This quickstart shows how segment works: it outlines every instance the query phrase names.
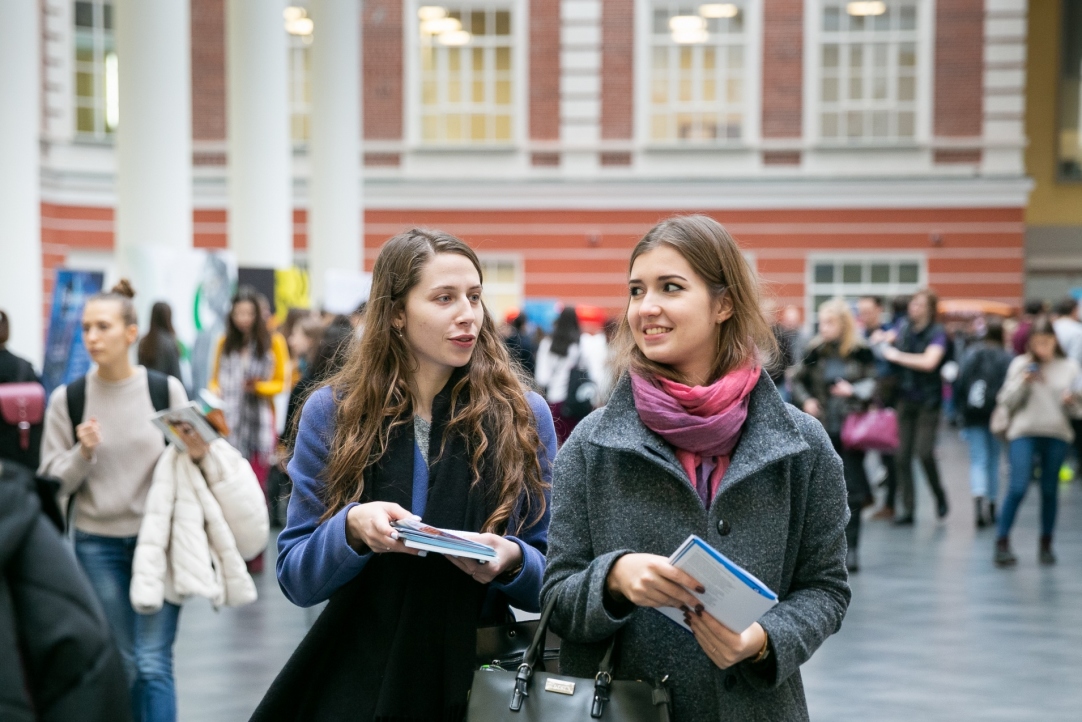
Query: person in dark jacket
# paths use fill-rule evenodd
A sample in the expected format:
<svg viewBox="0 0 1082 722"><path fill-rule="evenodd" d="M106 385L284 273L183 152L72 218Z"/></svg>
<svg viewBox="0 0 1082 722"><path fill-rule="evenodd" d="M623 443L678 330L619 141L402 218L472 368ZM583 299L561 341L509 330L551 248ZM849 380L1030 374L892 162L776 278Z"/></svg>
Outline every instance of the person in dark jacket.
<svg viewBox="0 0 1082 722"><path fill-rule="evenodd" d="M0 416L0 460L6 459L23 465L31 469L36 469L40 461L40 450L43 428L43 422L32 424L29 430L28 443L24 444L21 431L16 424L8 423ZM9 383L36 383L40 385L41 381L30 362L10 352L6 347L10 334L10 323L6 312L0 310L0 384Z"/></svg>
<svg viewBox="0 0 1082 722"><path fill-rule="evenodd" d="M563 674L593 678L611 637L620 635L615 679L667 680L672 697L672 719L681 722L718 722L722 720L808 720L808 710L798 669L841 624L850 599L845 563L848 511L841 463L820 423L782 400L763 366L775 351L770 324L760 309L758 284L734 240L716 221L699 215L664 220L640 241L631 255L628 307L615 340L619 379L606 406L592 413L574 430L555 461L550 550L541 601L555 600L550 622L563 640L559 664ZM693 533L776 591L780 601L746 629L728 629L710 615L692 592L700 582L668 563L668 557ZM669 607L682 610L693 635L655 609Z"/></svg>
<svg viewBox="0 0 1082 722"><path fill-rule="evenodd" d="M42 514L30 470L10 462L0 462L0 655L0 720L7 722L122 722L132 719L127 680L103 612L87 580L57 528Z"/></svg>
<svg viewBox="0 0 1082 722"><path fill-rule="evenodd" d="M179 344L172 323L171 307L166 302L157 302L152 305L149 332L140 340L137 353L138 363L150 369L181 379Z"/></svg>
<svg viewBox="0 0 1082 722"><path fill-rule="evenodd" d="M999 468L1002 445L990 429L990 419L996 403L996 397L1003 385L1012 357L1005 348L1002 321L994 318L988 321L983 339L969 349L962 362L954 393L963 424L961 433L969 448L971 491L974 499L976 528L982 528L995 523L995 512L998 493Z"/></svg>
<svg viewBox="0 0 1082 722"><path fill-rule="evenodd" d="M842 428L847 415L865 410L876 389L876 369L874 355L861 337L848 304L841 298L822 303L819 309L819 335L809 343L809 351L793 378L793 403L821 421L842 461L848 496L850 518L846 531L848 549L847 568L851 573L859 570L858 548L862 509L872 501L871 489L864 468L865 452L844 448L841 438Z"/></svg>

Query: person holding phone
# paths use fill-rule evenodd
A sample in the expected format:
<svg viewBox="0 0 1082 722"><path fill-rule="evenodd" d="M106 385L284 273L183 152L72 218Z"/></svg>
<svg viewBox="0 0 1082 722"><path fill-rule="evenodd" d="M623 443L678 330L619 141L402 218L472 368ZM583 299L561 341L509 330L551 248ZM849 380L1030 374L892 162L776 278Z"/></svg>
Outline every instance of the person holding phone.
<svg viewBox="0 0 1082 722"><path fill-rule="evenodd" d="M547 550L549 463L555 454L555 432L547 404L519 377L482 298L482 276L479 258L464 242L446 233L414 229L390 239L376 258L363 338L352 348L345 367L308 398L301 413L295 453L287 468L294 484L287 511L287 526L279 537L278 581L287 598L304 607L331 600L256 710L253 720L459 720L464 715L475 662L477 626L508 621L508 605L536 612ZM392 522L413 517L495 548L496 560L485 563L432 553L422 557L397 538Z"/></svg>
<svg viewBox="0 0 1082 722"><path fill-rule="evenodd" d="M848 512L842 465L820 422L783 401L763 367L777 350L770 323L761 310L759 283L734 240L719 223L702 215L671 218L654 227L634 248L629 267L628 304L615 338L617 381L607 405L578 424L556 459L549 558L542 601L555 600L551 626L563 639L559 667L564 674L592 678L613 634L620 634L614 678L660 680L668 675L674 720L714 722L724 719L808 720L799 668L840 625L851 597L845 565ZM695 595L704 591L698 580L672 566L667 558L693 533L776 591L780 602L746 630L728 629L706 612ZM693 634L650 608L682 609Z"/></svg>
<svg viewBox="0 0 1082 722"><path fill-rule="evenodd" d="M1014 359L1009 366L1006 379L996 399L1010 412L1010 423L1006 432L1010 470L1009 486L998 521L994 561L997 566L1013 566L1018 560L1010 546L1009 536L1017 511L1028 489L1035 464L1040 470L1041 505L1041 523L1038 556L1040 564L1049 565L1056 563L1052 542L1057 512L1059 471L1074 435L1070 413L1077 410L1082 400L1079 384L1082 372L1077 362L1067 357L1059 344L1052 323L1043 319L1034 323L1025 354Z"/></svg>

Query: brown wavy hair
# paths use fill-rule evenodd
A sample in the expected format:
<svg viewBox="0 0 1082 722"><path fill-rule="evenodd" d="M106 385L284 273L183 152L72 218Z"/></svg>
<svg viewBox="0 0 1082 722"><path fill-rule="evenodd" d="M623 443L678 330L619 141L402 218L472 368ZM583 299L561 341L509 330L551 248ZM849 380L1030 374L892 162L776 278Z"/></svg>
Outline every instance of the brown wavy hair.
<svg viewBox="0 0 1082 722"><path fill-rule="evenodd" d="M763 312L761 300L763 292L757 275L744 258L738 245L725 228L714 219L701 215L674 216L659 223L638 242L632 253L628 268L630 273L638 257L663 245L671 247L679 253L708 286L712 300L727 299L732 306L732 316L720 325L717 337L717 354L707 383L712 382L737 368L754 361L768 369L778 356L778 344L772 330L772 323ZM617 379L629 370L647 377L657 376L680 382L685 381L669 366L648 360L636 344L630 328L626 308L615 335L614 372Z"/></svg>
<svg viewBox="0 0 1082 722"><path fill-rule="evenodd" d="M373 284L365 315L365 330L345 366L328 381L337 399L336 425L324 478L324 499L327 509L321 520L325 520L350 503L361 499L364 488L364 472L386 453L391 430L412 421L412 396L409 383L415 366L405 338L393 330L393 322L428 262L437 254L452 253L467 257L484 281L480 263L474 251L458 238L441 231L414 229L391 238L380 251L373 268ZM497 507L484 524L483 531L503 534L517 511L519 529L545 514L545 488L538 453L542 448L527 398L527 384L514 369L508 353L486 307L473 353L464 373L451 391L450 414L440 451L442 455L450 433L464 436L470 453L474 484L480 483L482 471L496 481L498 489Z"/></svg>

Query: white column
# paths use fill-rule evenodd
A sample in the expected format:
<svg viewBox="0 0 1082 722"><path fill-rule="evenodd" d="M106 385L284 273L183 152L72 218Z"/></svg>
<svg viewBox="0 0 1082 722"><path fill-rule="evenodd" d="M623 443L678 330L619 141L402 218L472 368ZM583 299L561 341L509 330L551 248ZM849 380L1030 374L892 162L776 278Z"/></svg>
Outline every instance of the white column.
<svg viewBox="0 0 1082 722"><path fill-rule="evenodd" d="M1021 176L1025 174L1025 129L1026 43L1028 23L1027 0L985 0L983 95L983 135L985 146L982 153L981 174L987 176Z"/></svg>
<svg viewBox="0 0 1082 722"><path fill-rule="evenodd" d="M11 332L8 347L11 351L30 360L40 369L44 346L43 333L42 260L40 226L39 147L38 140L40 99L39 6L37 0L15 0L4 5L4 15L0 27L0 254L4 259L0 266L0 306L9 316Z"/></svg>
<svg viewBox="0 0 1082 722"><path fill-rule="evenodd" d="M325 272L330 268L352 271L363 271L362 211L361 110L361 36L359 0L311 0L308 13L315 25L311 50L311 136L309 146L310 168L308 224L308 260L312 298L317 304L323 300Z"/></svg>
<svg viewBox="0 0 1082 722"><path fill-rule="evenodd" d="M561 167L564 173L571 175L594 175L599 167L597 145L600 141L601 91L601 34L602 0L561 0L561 68L560 137L562 144L568 148L562 154Z"/></svg>
<svg viewBox="0 0 1082 722"><path fill-rule="evenodd" d="M118 63L118 90L119 112L116 139L117 178L116 249L121 272L132 279L144 324L147 318L145 311L153 301L162 272L160 259L192 248L190 9L188 0L115 0L115 38Z"/></svg>
<svg viewBox="0 0 1082 722"><path fill-rule="evenodd" d="M227 0L227 102L229 186L228 232L230 245L241 267L286 268L292 264L292 155L289 125L287 58L288 45L283 16L285 0Z"/></svg>

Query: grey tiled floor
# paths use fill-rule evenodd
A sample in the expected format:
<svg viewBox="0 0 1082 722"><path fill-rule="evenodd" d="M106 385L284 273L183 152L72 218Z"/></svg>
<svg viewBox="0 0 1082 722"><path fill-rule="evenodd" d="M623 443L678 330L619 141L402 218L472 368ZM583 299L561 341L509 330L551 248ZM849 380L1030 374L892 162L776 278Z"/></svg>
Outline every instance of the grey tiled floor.
<svg viewBox="0 0 1082 722"><path fill-rule="evenodd" d="M945 523L936 521L924 485L919 489L918 525L899 530L881 522L866 522L861 547L862 570L851 579L854 597L843 627L802 669L813 720L1082 720L1082 509L1082 487L1078 482L1062 489L1056 544L1060 564L1042 569L1036 563L1038 496L1032 488L1019 515L1013 542L1021 561L1015 570L998 570L991 563L993 532L972 529L965 450L953 431L945 432L938 451L953 509ZM273 551L268 556L268 571L257 579L261 599L249 607L215 613L201 600L184 606L176 651L180 717L184 722L228 722L246 720L306 629L311 613L292 606L279 591L273 577Z"/></svg>

